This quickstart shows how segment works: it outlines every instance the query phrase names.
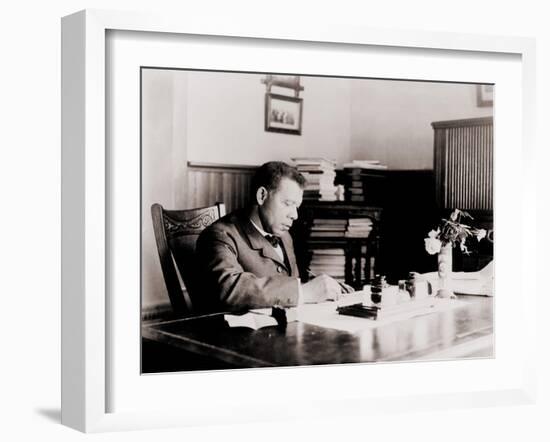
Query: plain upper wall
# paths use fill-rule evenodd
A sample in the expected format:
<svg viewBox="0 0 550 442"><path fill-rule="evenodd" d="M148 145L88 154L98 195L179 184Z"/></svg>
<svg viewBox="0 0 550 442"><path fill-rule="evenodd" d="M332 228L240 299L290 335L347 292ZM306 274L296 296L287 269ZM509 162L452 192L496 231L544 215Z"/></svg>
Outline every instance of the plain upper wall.
<svg viewBox="0 0 550 442"><path fill-rule="evenodd" d="M477 106L476 86L469 84L441 83L388 80L302 77L303 123L301 136L266 132L264 128L264 105L265 85L259 81L265 76L258 74L203 72L188 72L188 161L239 164L260 164L269 160L287 160L296 156L323 156L341 163L356 159L377 159L392 169L433 169L433 130L430 124L435 121L492 116L492 108ZM273 89L277 93L291 95L293 91L289 89Z"/></svg>
<svg viewBox="0 0 550 442"><path fill-rule="evenodd" d="M376 159L387 165L391 169L433 169L433 147L434 133L430 123L437 121L472 118L492 115L492 107L477 107L476 86L471 84L441 83L387 80L369 80L352 82L351 107L351 157L357 159Z"/></svg>
<svg viewBox="0 0 550 442"><path fill-rule="evenodd" d="M284 134L264 131L264 114L266 86L260 82L265 75L253 74L208 72L188 72L188 161L253 165L258 165L270 160L288 161L292 157L315 156L326 156L337 161L347 161L350 157L350 82L344 79L335 79L329 83L324 79L317 77L301 77L301 83L304 89L300 94L303 101L302 135ZM283 88L272 88L273 93L293 96L294 90Z"/></svg>

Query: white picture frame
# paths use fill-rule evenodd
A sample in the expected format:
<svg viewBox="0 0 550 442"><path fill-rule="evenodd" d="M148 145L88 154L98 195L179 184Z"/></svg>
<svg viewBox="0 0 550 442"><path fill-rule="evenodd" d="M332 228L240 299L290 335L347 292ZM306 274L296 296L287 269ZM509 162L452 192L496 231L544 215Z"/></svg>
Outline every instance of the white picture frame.
<svg viewBox="0 0 550 442"><path fill-rule="evenodd" d="M193 425L220 422L235 422L234 418L224 414L223 403L206 408L197 407L194 413L180 409L109 412L108 393L113 387L107 374L112 354L107 338L112 315L108 298L110 257L106 245L111 239L106 224L110 216L111 198L108 192L109 171L105 121L107 117L106 102L106 32L111 31L143 31L167 34L274 39L287 42L304 41L376 46L380 48L425 49L511 54L521 57L522 91L521 151L524 161L532 161L535 90L535 49L533 39L438 33L348 29L342 26L318 26L277 28L245 22L212 23L191 18L176 18L108 11L88 10L65 17L62 22L62 105L62 176L62 424L87 432ZM535 323L525 318L536 318L536 292L533 279L525 278L520 268L516 287L520 290L521 321L525 329L525 350L519 357L524 372L499 388L485 389L477 387L461 393L429 392L423 395L370 397L361 390L353 395L335 390L327 400L338 400L337 414L361 415L380 410L391 412L414 408L434 409L507 404L533 404L535 395ZM307 398L310 408L292 407L282 408L275 399L272 407L260 408L242 399L236 399L235 408L238 422L328 415L322 406L326 400L321 397ZM534 187L534 177L525 174L521 196L525 203L520 220L527 225L534 217L534 204L529 192ZM524 229L518 232L522 244L533 244L531 233ZM519 263L527 262L528 247L517 246ZM250 382L264 382L267 375L249 371ZM357 366L346 369L346 373L356 376L365 368ZM333 373L338 367L330 367L321 373ZM283 376L288 377L291 370L282 370ZM395 370L394 366L386 365L388 371Z"/></svg>

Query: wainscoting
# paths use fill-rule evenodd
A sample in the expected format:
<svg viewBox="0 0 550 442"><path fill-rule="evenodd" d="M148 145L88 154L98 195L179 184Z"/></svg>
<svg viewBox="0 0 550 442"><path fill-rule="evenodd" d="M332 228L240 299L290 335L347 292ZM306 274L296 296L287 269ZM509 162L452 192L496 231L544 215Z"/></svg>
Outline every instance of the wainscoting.
<svg viewBox="0 0 550 442"><path fill-rule="evenodd" d="M187 186L188 190L187 199L187 207L194 208L209 206L219 202L225 203L227 212L246 206L249 200L251 181L252 176L257 166L241 165L228 165L205 163L188 162L187 167Z"/></svg>
<svg viewBox="0 0 550 442"><path fill-rule="evenodd" d="M437 202L439 207L448 209L457 208L468 210L492 211L493 207L493 121L492 117L438 122L431 123L435 131L434 152L434 166L437 194Z"/></svg>

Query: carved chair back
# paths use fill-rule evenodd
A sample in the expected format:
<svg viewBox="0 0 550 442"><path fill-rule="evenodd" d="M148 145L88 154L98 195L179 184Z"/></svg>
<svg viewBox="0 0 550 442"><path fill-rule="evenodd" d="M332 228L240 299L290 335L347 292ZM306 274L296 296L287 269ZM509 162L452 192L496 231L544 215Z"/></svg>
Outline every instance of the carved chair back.
<svg viewBox="0 0 550 442"><path fill-rule="evenodd" d="M166 286L172 307L175 313L182 315L187 315L193 312L192 300L195 282L194 275L196 275L195 245L199 235L205 228L221 217L225 215L225 205L217 202L215 206L185 210L166 210L159 204L152 204L151 210L154 232L162 270Z"/></svg>

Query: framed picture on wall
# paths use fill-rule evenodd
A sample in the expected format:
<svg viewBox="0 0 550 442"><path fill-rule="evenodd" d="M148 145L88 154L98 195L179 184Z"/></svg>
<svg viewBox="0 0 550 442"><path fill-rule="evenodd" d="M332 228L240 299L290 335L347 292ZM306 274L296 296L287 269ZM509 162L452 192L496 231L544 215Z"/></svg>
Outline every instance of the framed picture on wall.
<svg viewBox="0 0 550 442"><path fill-rule="evenodd" d="M265 100L265 131L284 133L297 135L301 135L302 129L302 114L303 102L301 98L292 97L288 96L270 93L266 93Z"/></svg>
<svg viewBox="0 0 550 442"><path fill-rule="evenodd" d="M493 106L494 85L490 84L478 84L477 87L477 103L478 107L489 107Z"/></svg>

